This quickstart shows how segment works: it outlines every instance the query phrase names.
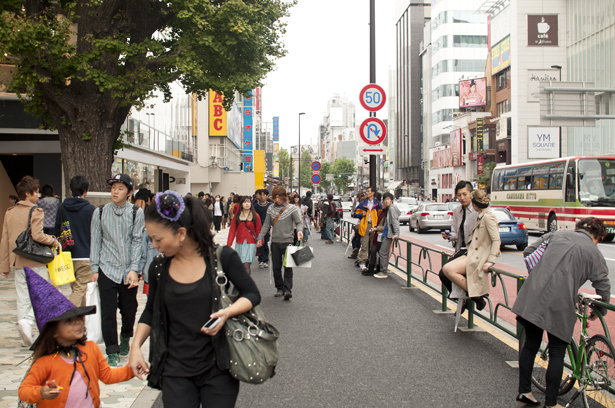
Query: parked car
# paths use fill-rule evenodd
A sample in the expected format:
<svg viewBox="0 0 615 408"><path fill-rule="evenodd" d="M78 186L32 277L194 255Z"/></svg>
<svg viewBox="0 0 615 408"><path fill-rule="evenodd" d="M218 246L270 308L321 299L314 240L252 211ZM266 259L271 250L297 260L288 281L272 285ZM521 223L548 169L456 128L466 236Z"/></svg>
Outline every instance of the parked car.
<svg viewBox="0 0 615 408"><path fill-rule="evenodd" d="M418 208L419 204L418 200L416 198L408 197L400 197L394 202L399 203L403 203L409 205L411 211L415 211Z"/></svg>
<svg viewBox="0 0 615 408"><path fill-rule="evenodd" d="M431 229L449 230L451 229L453 212L446 203L428 203L419 205L418 209L411 214L409 222L409 229L411 232L414 228L419 234Z"/></svg>
<svg viewBox="0 0 615 408"><path fill-rule="evenodd" d="M342 204L343 211L348 211L349 213L352 209L353 201L352 203L352 198L347 196L342 196L340 199L340 200Z"/></svg>
<svg viewBox="0 0 615 408"><path fill-rule="evenodd" d="M499 232L501 241L501 245L516 245L518 250L524 250L528 244L528 231L526 225L516 219L508 209L502 208L492 208L492 210L499 222Z"/></svg>
<svg viewBox="0 0 615 408"><path fill-rule="evenodd" d="M411 206L407 204L402 202L394 203L394 205L400 210L400 214L399 219L400 225L407 225L409 221L412 211Z"/></svg>

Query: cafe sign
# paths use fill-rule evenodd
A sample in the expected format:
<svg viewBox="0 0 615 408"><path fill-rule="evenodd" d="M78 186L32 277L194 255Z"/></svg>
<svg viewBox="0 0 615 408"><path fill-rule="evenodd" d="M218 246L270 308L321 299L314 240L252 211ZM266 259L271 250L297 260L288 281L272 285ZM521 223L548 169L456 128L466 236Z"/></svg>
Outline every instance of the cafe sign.
<svg viewBox="0 0 615 408"><path fill-rule="evenodd" d="M528 46L558 46L558 15L528 15Z"/></svg>

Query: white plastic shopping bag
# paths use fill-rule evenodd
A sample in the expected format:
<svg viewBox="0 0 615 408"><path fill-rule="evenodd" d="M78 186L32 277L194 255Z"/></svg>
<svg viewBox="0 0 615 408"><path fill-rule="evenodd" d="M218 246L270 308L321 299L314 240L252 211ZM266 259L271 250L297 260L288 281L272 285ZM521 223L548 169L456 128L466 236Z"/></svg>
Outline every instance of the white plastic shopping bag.
<svg viewBox="0 0 615 408"><path fill-rule="evenodd" d="M102 341L101 315L100 306L100 299L99 290L97 282L90 282L87 284L86 299L86 306L96 306L96 314L86 315L85 324L87 332L87 339L98 343Z"/></svg>
<svg viewBox="0 0 615 408"><path fill-rule="evenodd" d="M291 255L304 247L298 246L289 245L286 250L284 265L285 267L294 268L312 268L312 260L309 261L300 265L296 265L296 263ZM314 251L312 247L309 247L313 254Z"/></svg>

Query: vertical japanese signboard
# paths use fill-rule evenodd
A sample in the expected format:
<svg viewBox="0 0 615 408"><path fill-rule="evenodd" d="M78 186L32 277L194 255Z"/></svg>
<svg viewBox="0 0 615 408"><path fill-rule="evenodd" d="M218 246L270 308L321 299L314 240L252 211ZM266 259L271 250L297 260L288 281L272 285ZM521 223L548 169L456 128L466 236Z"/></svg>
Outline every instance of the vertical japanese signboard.
<svg viewBox="0 0 615 408"><path fill-rule="evenodd" d="M252 134L253 120L252 93L250 93L250 97L244 99L243 118L243 145L244 167L244 172L252 171L253 167L253 132Z"/></svg>
<svg viewBox="0 0 615 408"><path fill-rule="evenodd" d="M477 118L476 121L476 130L477 148L477 152L478 154L482 154L484 153L483 144L483 118Z"/></svg>
<svg viewBox="0 0 615 408"><path fill-rule="evenodd" d="M483 174L484 160L484 156L481 154L477 156L477 174Z"/></svg>
<svg viewBox="0 0 615 408"><path fill-rule="evenodd" d="M279 117L273 117L273 142L279 142Z"/></svg>

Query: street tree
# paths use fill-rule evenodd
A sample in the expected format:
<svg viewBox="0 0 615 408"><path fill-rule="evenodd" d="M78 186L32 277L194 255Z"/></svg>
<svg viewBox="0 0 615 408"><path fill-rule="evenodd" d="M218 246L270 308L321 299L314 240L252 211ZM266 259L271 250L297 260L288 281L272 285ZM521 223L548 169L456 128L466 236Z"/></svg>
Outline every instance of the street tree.
<svg viewBox="0 0 615 408"><path fill-rule="evenodd" d="M294 173L295 168L288 150L284 148L281 148L278 155L279 161L279 169L280 179L282 182L285 177L289 177L289 184L292 176Z"/></svg>
<svg viewBox="0 0 615 408"><path fill-rule="evenodd" d="M495 161L486 161L483 166L483 173L477 176L477 181L479 185L483 185L485 190L488 192L490 191L491 183L491 176L495 167Z"/></svg>
<svg viewBox="0 0 615 408"><path fill-rule="evenodd" d="M336 159L333 165L333 173L335 176L334 182L338 190L341 194L345 194L347 190L348 183L356 173L356 166L354 161L344 157Z"/></svg>
<svg viewBox="0 0 615 408"><path fill-rule="evenodd" d="M332 174L332 165L328 162L322 161L321 164L321 171L320 169L321 181L319 185L319 186L322 190L326 192L330 191L331 183L331 181L326 180L326 175L328 174Z"/></svg>
<svg viewBox="0 0 615 408"><path fill-rule="evenodd" d="M171 0L163 1L141 0L5 0L0 3L0 63L14 66L7 85L10 92L15 92L26 106L26 111L42 119L45 127L58 130L66 182L79 173L89 178L92 191L104 191L115 151L122 146L121 127L131 109L144 107L148 98L160 92L167 102L171 97L170 83L178 82L186 92L202 99L210 88L223 95L226 108L231 106L235 90L246 96L251 89L262 85L262 80L274 67L275 60L286 54L280 37L285 33L285 25L282 21L296 1L268 0Z"/></svg>
<svg viewBox="0 0 615 408"><path fill-rule="evenodd" d="M312 160L310 152L306 150L306 151L302 152L301 159L301 175L300 173L301 186L305 188L309 188L313 186L312 185L311 177L313 173L311 167Z"/></svg>

